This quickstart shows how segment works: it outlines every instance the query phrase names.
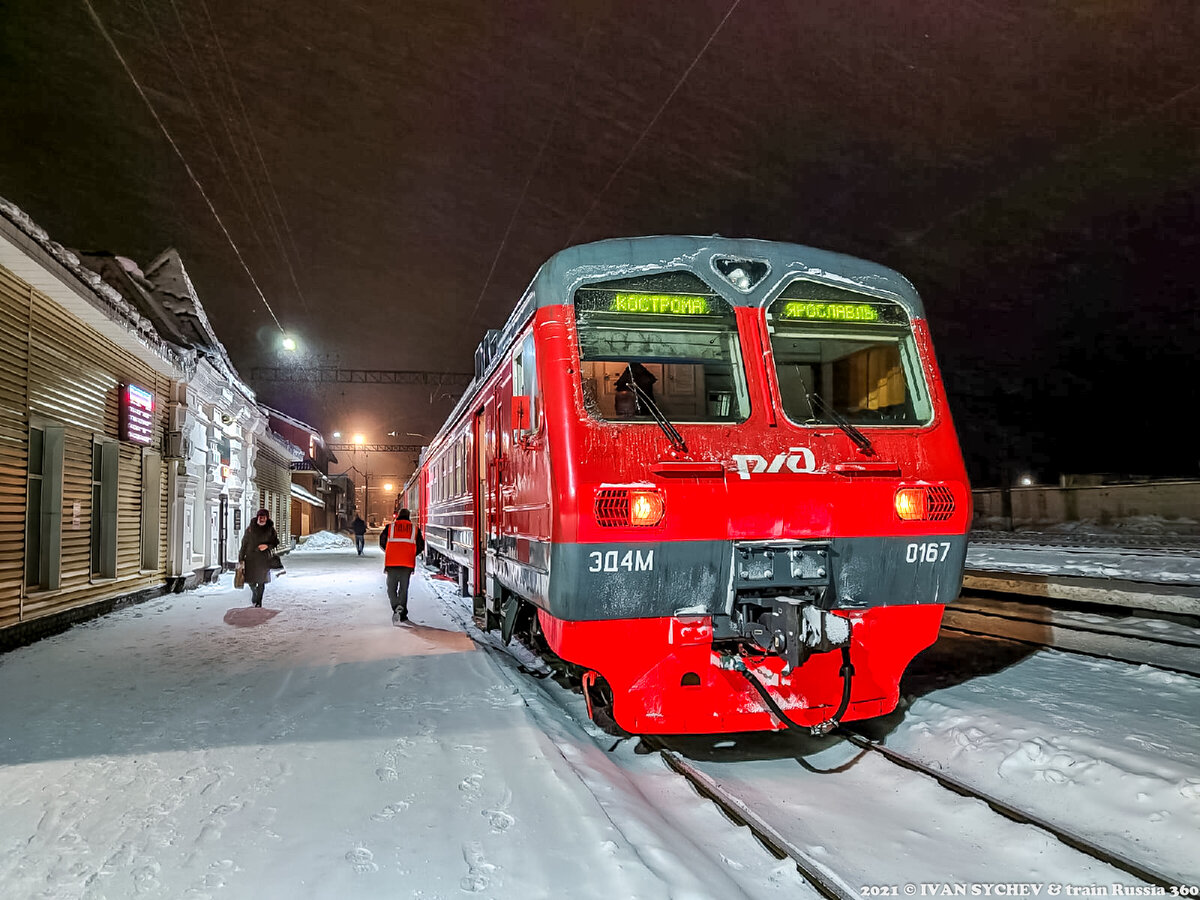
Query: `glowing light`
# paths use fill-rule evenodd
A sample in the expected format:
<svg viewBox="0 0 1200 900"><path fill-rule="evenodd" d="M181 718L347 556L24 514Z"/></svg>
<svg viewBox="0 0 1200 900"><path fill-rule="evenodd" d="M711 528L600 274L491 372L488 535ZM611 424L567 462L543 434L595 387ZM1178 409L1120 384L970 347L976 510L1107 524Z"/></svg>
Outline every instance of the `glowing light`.
<svg viewBox="0 0 1200 900"><path fill-rule="evenodd" d="M291 336L284 336L281 342L282 348L286 351L291 352L297 350L297 342Z"/></svg>
<svg viewBox="0 0 1200 900"><path fill-rule="evenodd" d="M926 516L926 491L922 488L904 488L896 492L894 503L897 515L904 520L923 520Z"/></svg>
<svg viewBox="0 0 1200 900"><path fill-rule="evenodd" d="M658 492L633 492L630 497L630 524L636 526L651 526L657 524L663 517L665 507L663 497Z"/></svg>
<svg viewBox="0 0 1200 900"><path fill-rule="evenodd" d="M394 486L393 484L389 482L384 484L384 489L385 491L389 491L393 490Z"/></svg>
<svg viewBox="0 0 1200 900"><path fill-rule="evenodd" d="M880 318L879 311L873 306L866 304L842 303L829 303L817 301L790 301L785 304L781 313L782 318L794 318L814 320L855 321L874 322Z"/></svg>
<svg viewBox="0 0 1200 900"><path fill-rule="evenodd" d="M615 312L684 315L702 315L710 312L707 298L700 296L663 294L642 294L619 292L614 297L611 308Z"/></svg>
<svg viewBox="0 0 1200 900"><path fill-rule="evenodd" d="M342 436L340 431L336 431L332 433L332 437L336 439L338 439Z"/></svg>
<svg viewBox="0 0 1200 900"><path fill-rule="evenodd" d="M364 436L361 434L354 434L352 439L354 444L360 445L364 444L365 440Z"/></svg>

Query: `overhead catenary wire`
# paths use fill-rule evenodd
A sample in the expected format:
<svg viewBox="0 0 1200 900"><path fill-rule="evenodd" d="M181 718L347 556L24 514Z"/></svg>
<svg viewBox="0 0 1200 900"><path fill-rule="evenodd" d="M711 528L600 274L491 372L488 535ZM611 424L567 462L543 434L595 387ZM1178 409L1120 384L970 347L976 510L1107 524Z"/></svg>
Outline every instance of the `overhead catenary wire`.
<svg viewBox="0 0 1200 900"><path fill-rule="evenodd" d="M101 34L112 50L161 131L180 160L189 177L199 192L251 282L262 303L281 332L286 332L246 262L240 250L199 179L191 167L178 144L174 139L98 14L89 0L81 0Z"/></svg>
<svg viewBox="0 0 1200 900"><path fill-rule="evenodd" d="M533 179L537 172L549 142L573 93L577 75L586 56L587 46L595 26L593 22L589 27L584 37L561 103L550 126L547 130L537 154L528 174L521 193L511 215L504 233L495 254L481 290L467 321L469 323L474 320L494 273Z"/></svg>
<svg viewBox="0 0 1200 900"><path fill-rule="evenodd" d="M906 234L884 250L885 255L903 246L911 246L917 244L930 234L946 225L971 213L986 202L1004 197L1017 185L1031 180L1068 161L1076 160L1088 150L1121 134L1133 126L1151 119L1200 91L1200 81L1176 92L1169 97L1122 120L1094 137L1063 150L1055 150L1051 159L1032 164L997 186L981 192L963 204L936 219L918 231Z"/></svg>
<svg viewBox="0 0 1200 900"><path fill-rule="evenodd" d="M266 248L243 197L244 192L235 186L230 170L212 138L211 132L205 125L204 117L177 66L174 57L144 0L139 0L144 15L169 67L174 75L187 102L195 116L216 163L244 215L247 225L260 247ZM228 128L225 119L190 38L176 10L176 16L205 86L217 109L227 134ZM234 144L234 155L238 155Z"/></svg>
<svg viewBox="0 0 1200 900"><path fill-rule="evenodd" d="M624 157L611 174L606 183L595 196L591 204L566 241L564 247L573 245L579 232L598 205L601 199L640 146L695 67L711 45L720 31L736 9L742 0L734 0L724 16L715 27L706 42L680 77L675 85Z"/></svg>
<svg viewBox="0 0 1200 900"><path fill-rule="evenodd" d="M297 259L301 259L291 228L273 183L270 172L255 133L252 122L246 110L242 97L214 23L206 0L201 0L200 4L202 8L227 77L248 136L266 180L266 184L293 251ZM307 311L308 306L291 261L284 246L281 234L265 204L259 199L275 237L302 307Z"/></svg>

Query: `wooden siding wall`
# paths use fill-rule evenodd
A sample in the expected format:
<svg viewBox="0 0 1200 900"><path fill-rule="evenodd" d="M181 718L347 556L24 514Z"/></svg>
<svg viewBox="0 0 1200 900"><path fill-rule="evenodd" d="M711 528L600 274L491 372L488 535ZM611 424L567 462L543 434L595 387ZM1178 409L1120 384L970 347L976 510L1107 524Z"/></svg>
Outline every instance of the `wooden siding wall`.
<svg viewBox="0 0 1200 900"><path fill-rule="evenodd" d="M117 579L91 578L92 448L94 435L117 441L119 430L119 384L130 381L154 390L157 405L153 447L160 447L171 380L120 348L0 266L0 358L5 359L0 376L0 628L147 588L163 582L167 542L166 477L160 478L159 567L153 571L141 571L142 447L123 442L118 453ZM57 591L29 590L23 586L28 435L31 422L60 425L64 428L62 535L60 553L61 584ZM74 523L74 504L80 507L78 527Z"/></svg>
<svg viewBox="0 0 1200 900"><path fill-rule="evenodd" d="M259 491L258 502L261 507L269 510L271 519L274 523L282 546L288 546L291 529L291 460L260 444L255 464L255 479ZM252 517L256 510L250 510L247 516Z"/></svg>
<svg viewBox="0 0 1200 900"><path fill-rule="evenodd" d="M4 268L0 266L0 360L4 360L0 367L0 628L18 620L24 575L24 558L27 479L28 429L26 373L28 369L28 352L31 304L31 289Z"/></svg>

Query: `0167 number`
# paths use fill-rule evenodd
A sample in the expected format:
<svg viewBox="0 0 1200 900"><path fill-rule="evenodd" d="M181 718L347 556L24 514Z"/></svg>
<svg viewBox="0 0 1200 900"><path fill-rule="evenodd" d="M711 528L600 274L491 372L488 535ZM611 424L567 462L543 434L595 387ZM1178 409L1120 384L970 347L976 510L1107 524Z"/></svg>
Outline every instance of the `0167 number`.
<svg viewBox="0 0 1200 900"><path fill-rule="evenodd" d="M906 562L910 564L919 563L936 563L945 561L950 551L951 542L924 542L922 543L909 543L906 548Z"/></svg>

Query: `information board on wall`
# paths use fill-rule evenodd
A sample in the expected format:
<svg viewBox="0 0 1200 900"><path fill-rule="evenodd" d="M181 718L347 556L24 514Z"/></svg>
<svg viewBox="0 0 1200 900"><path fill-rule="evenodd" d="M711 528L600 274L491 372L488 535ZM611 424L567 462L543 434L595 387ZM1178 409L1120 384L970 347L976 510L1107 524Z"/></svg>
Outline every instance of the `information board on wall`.
<svg viewBox="0 0 1200 900"><path fill-rule="evenodd" d="M120 407L120 439L148 446L153 442L154 432L154 414L155 400L153 391L133 384L126 384L121 388Z"/></svg>

